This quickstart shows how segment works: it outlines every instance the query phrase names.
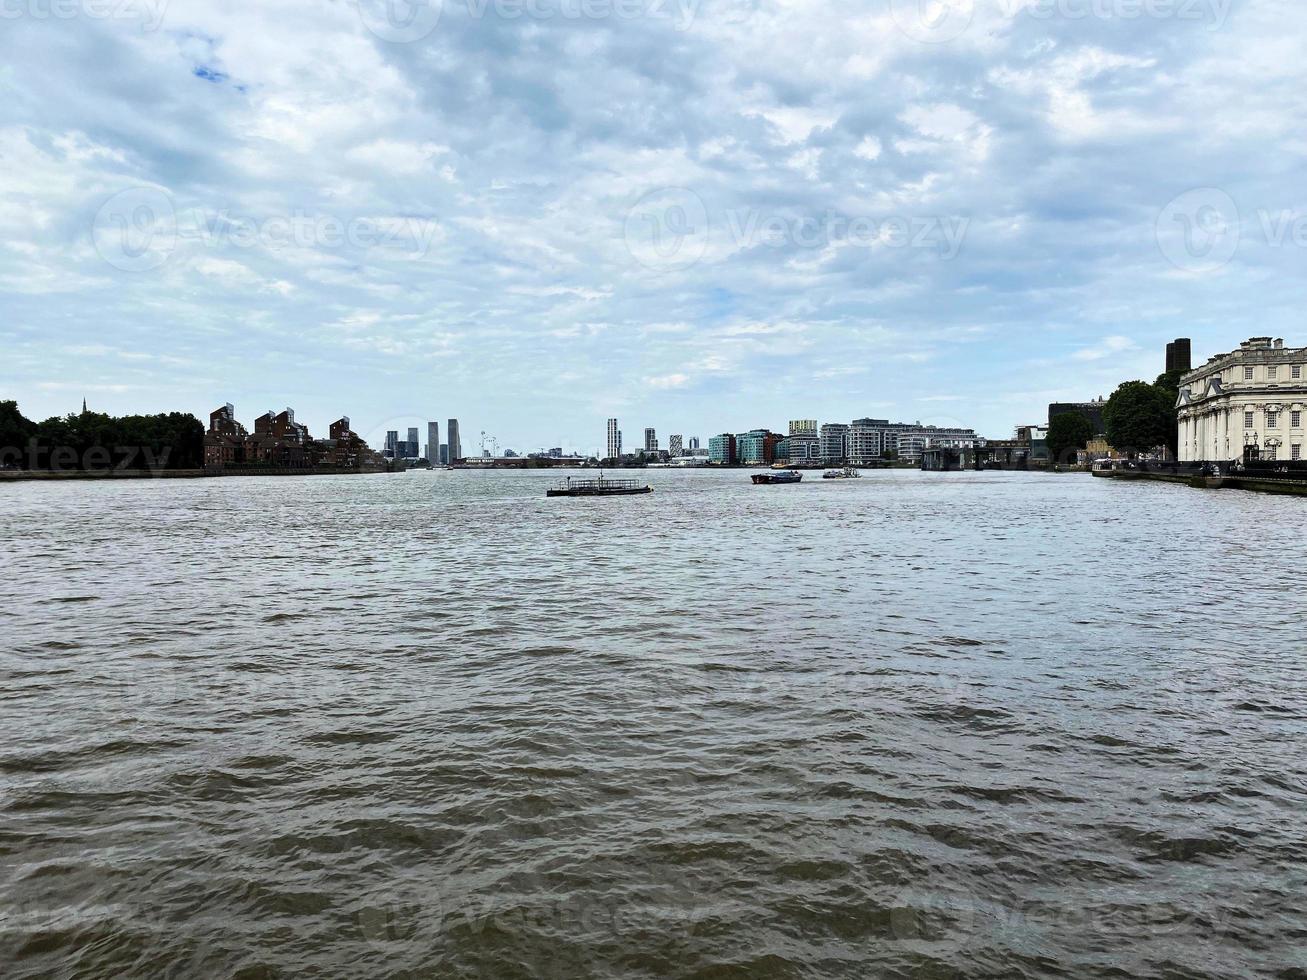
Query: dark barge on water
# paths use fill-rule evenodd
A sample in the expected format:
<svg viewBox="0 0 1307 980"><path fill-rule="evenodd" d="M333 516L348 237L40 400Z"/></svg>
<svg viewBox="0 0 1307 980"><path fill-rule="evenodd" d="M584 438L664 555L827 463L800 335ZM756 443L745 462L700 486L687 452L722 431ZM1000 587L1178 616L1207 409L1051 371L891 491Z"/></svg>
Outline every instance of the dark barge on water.
<svg viewBox="0 0 1307 980"><path fill-rule="evenodd" d="M651 493L653 488L636 480L626 479L607 479L602 477L595 479L574 479L569 477L559 486L547 490L546 497L588 497L645 494Z"/></svg>

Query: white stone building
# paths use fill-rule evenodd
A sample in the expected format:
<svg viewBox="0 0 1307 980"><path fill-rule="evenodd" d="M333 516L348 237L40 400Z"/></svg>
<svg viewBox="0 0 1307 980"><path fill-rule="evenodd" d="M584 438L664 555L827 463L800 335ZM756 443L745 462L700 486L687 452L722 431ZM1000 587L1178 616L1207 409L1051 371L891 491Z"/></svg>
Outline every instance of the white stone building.
<svg viewBox="0 0 1307 980"><path fill-rule="evenodd" d="M1304 414L1307 410L1307 348L1285 348L1282 340L1260 337L1243 342L1236 351L1216 356L1182 377L1177 405L1179 432L1179 459L1183 462L1229 462L1245 457L1245 447L1256 446L1262 459L1295 460L1303 458Z"/></svg>

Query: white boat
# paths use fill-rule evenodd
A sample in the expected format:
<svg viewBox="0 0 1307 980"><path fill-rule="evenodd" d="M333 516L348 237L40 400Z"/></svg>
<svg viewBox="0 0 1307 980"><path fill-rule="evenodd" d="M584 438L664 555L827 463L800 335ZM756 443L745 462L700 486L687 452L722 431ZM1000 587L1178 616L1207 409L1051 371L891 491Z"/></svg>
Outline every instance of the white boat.
<svg viewBox="0 0 1307 980"><path fill-rule="evenodd" d="M855 479L860 478L860 472L852 467L846 467L841 470L829 470L824 473L822 478L827 480L840 479Z"/></svg>

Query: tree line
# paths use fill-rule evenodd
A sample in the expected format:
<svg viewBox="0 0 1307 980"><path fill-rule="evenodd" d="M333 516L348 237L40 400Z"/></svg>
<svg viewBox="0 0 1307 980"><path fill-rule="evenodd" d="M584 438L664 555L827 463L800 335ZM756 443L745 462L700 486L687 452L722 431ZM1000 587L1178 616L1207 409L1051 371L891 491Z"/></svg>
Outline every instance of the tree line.
<svg viewBox="0 0 1307 980"><path fill-rule="evenodd" d="M1116 449L1130 454L1147 453L1159 447L1168 447L1174 455L1178 448L1178 429L1176 407L1181 372L1162 373L1152 384L1137 380L1122 383L1104 405L1103 420L1107 442ZM1054 462L1064 462L1072 451L1085 449L1089 440L1097 435L1088 419L1079 413L1071 412L1057 415L1050 419L1047 440L1050 458Z"/></svg>
<svg viewBox="0 0 1307 980"><path fill-rule="evenodd" d="M13 400L0 401L0 468L33 470L196 469L204 464L204 425L189 412L115 417L90 411L34 422L24 417Z"/></svg>

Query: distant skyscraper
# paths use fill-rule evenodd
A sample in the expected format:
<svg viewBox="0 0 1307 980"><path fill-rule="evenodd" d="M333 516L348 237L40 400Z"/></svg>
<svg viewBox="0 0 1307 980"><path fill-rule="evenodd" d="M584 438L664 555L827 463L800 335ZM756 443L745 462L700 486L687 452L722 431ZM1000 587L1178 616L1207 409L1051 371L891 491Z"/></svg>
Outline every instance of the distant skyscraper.
<svg viewBox="0 0 1307 980"><path fill-rule="evenodd" d="M658 448L658 443L655 430L654 428L646 428L644 431L644 448L646 452L656 452Z"/></svg>
<svg viewBox="0 0 1307 980"><path fill-rule="evenodd" d="M1166 372L1169 373L1174 371L1189 372L1192 368L1191 340L1186 338L1179 338L1166 346Z"/></svg>
<svg viewBox="0 0 1307 980"><path fill-rule="evenodd" d="M674 434L669 437L669 453L674 458L680 458L683 454L682 435Z"/></svg>
<svg viewBox="0 0 1307 980"><path fill-rule="evenodd" d="M427 425L427 450L426 457L432 465L438 465L439 461L439 450L440 446L439 427L438 423L429 421Z"/></svg>
<svg viewBox="0 0 1307 980"><path fill-rule="evenodd" d="M617 459L621 454L621 435L618 425L618 419L614 418L607 419L607 458Z"/></svg>
<svg viewBox="0 0 1307 980"><path fill-rule="evenodd" d="M389 430L386 435L384 451L389 457L394 458L397 456L398 448L398 430Z"/></svg>
<svg viewBox="0 0 1307 980"><path fill-rule="evenodd" d="M696 435L689 438L689 450L693 452L700 450L700 439Z"/></svg>
<svg viewBox="0 0 1307 980"><path fill-rule="evenodd" d="M459 423L457 419L452 418L447 421L447 434L448 456L451 463L463 457L459 428Z"/></svg>
<svg viewBox="0 0 1307 980"><path fill-rule="evenodd" d="M445 444L441 444L439 448L439 463L442 465L448 465L449 460L448 451L448 446Z"/></svg>
<svg viewBox="0 0 1307 980"><path fill-rule="evenodd" d="M411 459L416 458L419 454L419 429L411 426L408 430L407 447L405 457Z"/></svg>

